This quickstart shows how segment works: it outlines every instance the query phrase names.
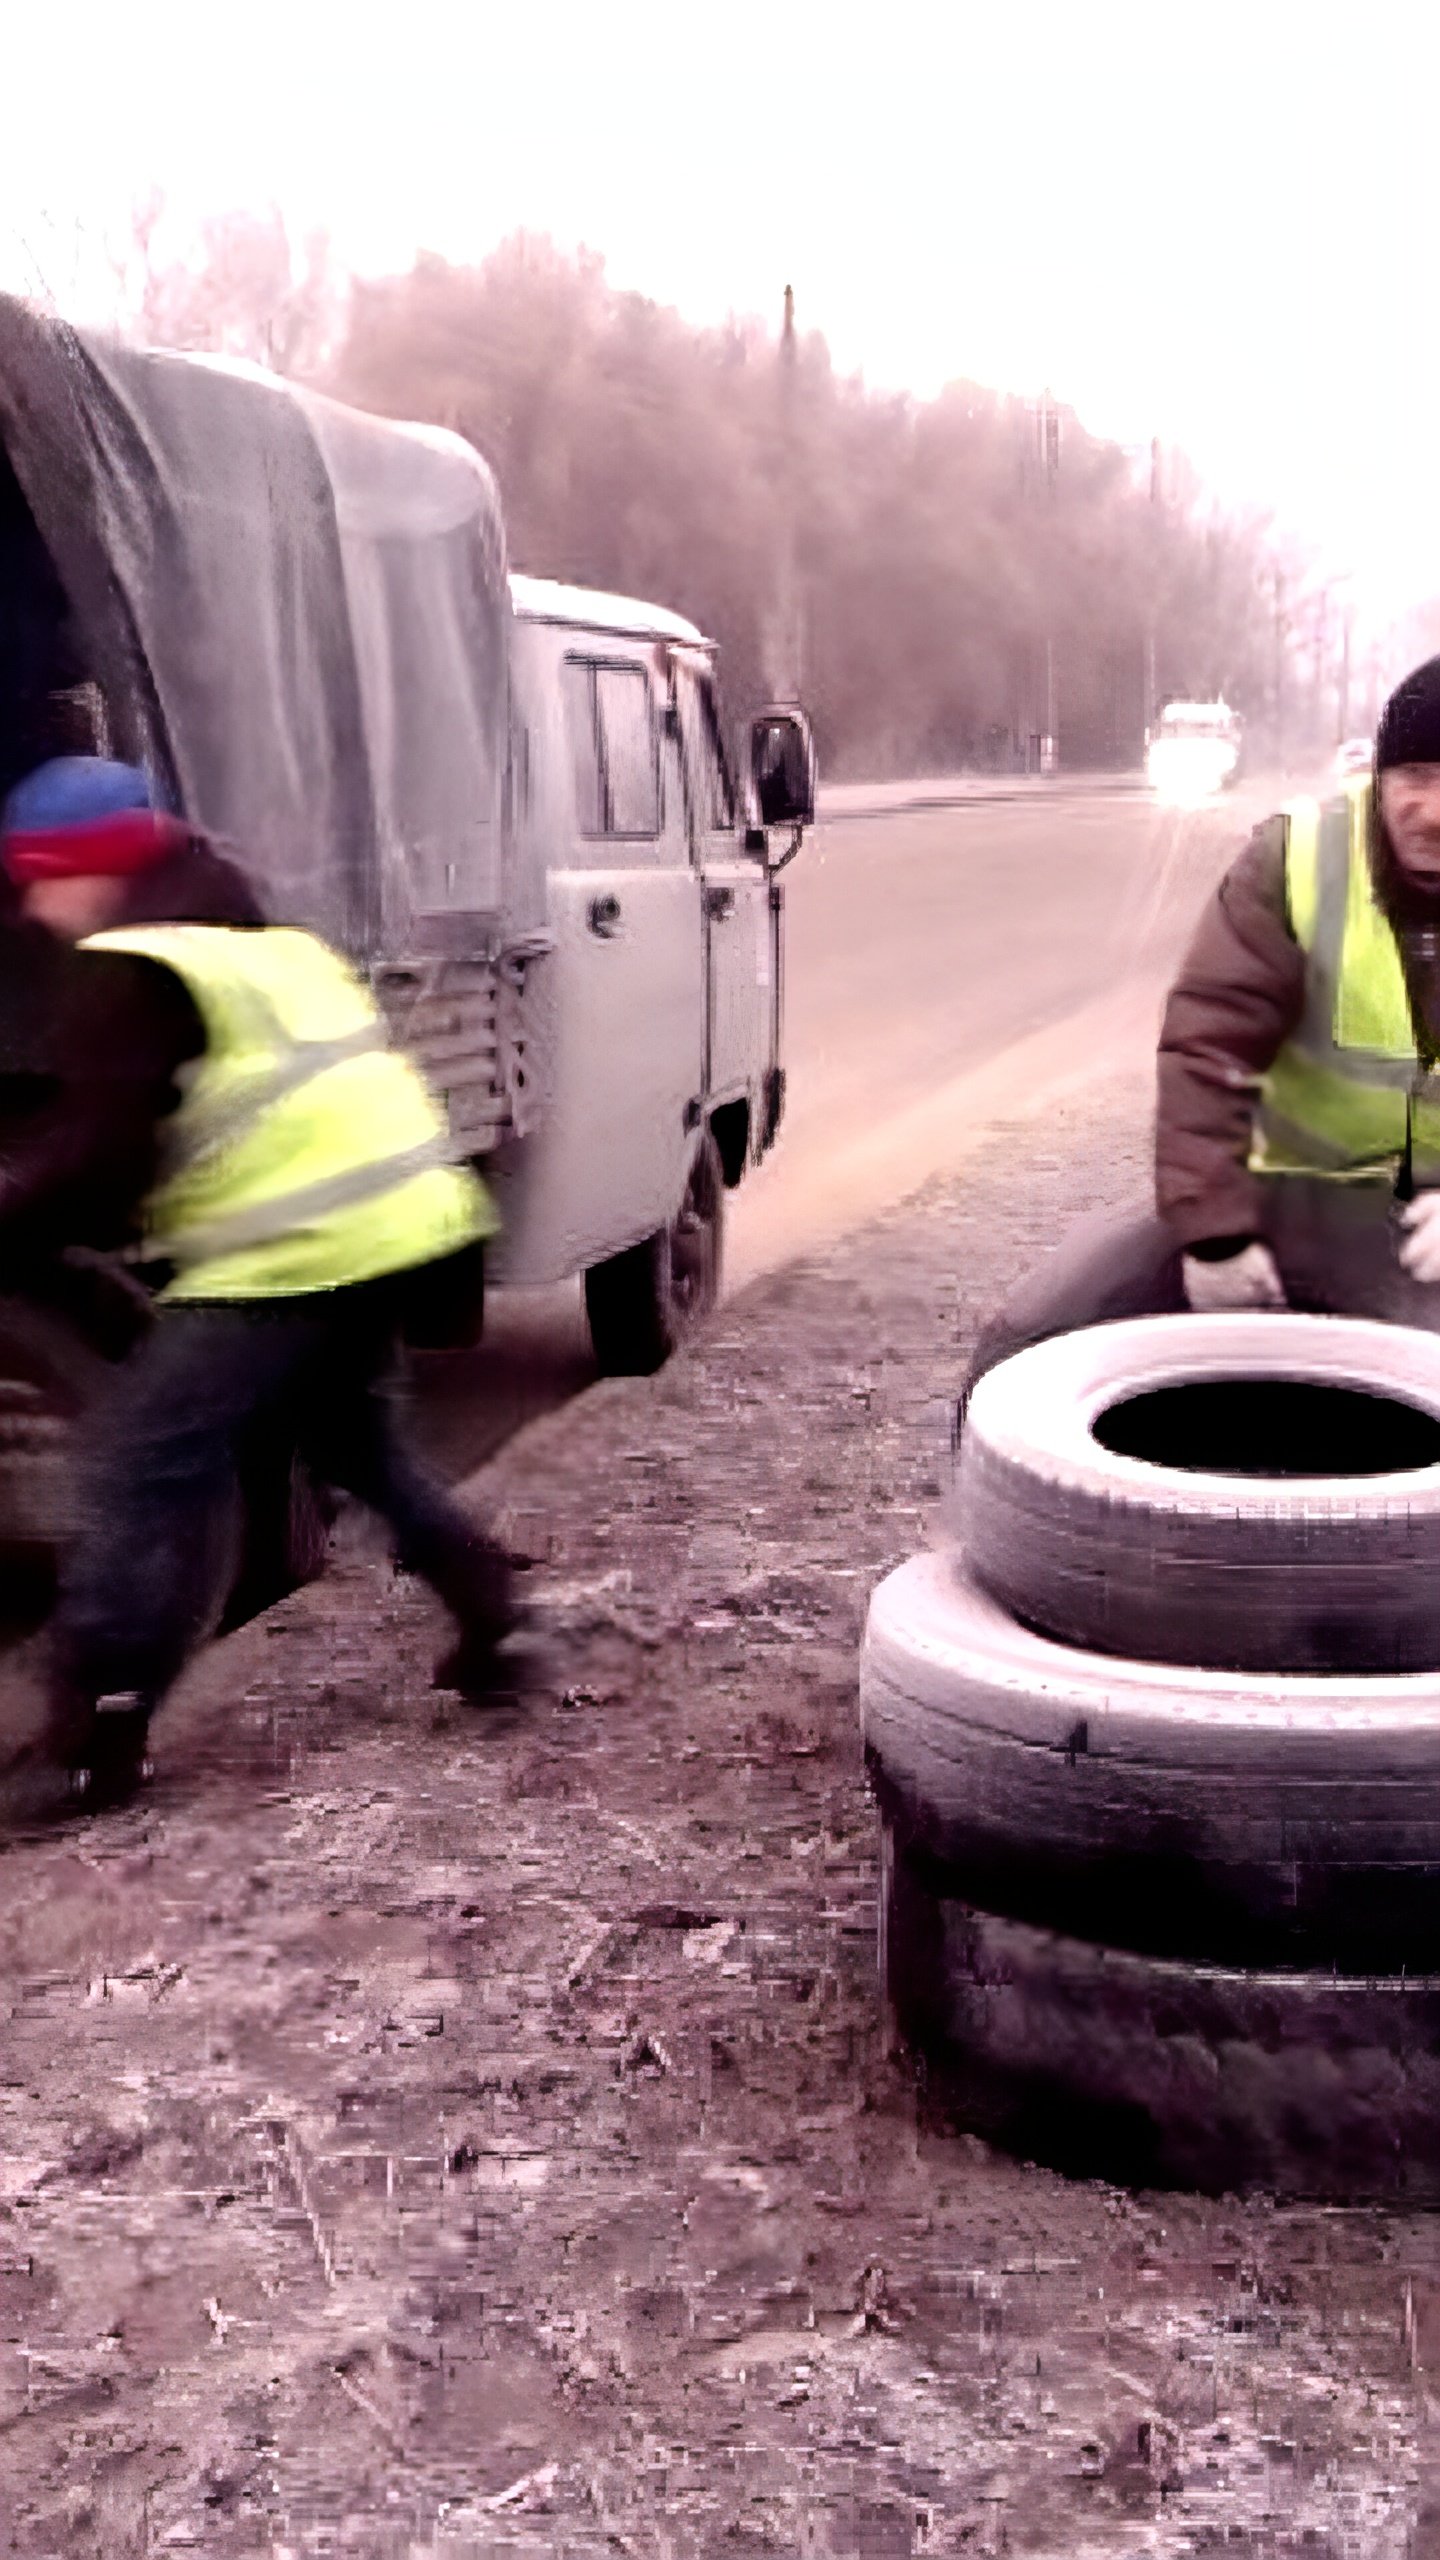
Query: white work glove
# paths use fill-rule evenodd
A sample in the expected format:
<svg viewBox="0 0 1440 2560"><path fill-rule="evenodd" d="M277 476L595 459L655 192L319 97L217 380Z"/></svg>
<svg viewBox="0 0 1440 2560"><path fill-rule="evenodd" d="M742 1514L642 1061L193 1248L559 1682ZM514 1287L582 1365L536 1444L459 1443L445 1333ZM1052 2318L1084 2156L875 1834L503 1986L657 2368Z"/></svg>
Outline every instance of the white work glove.
<svg viewBox="0 0 1440 2560"><path fill-rule="evenodd" d="M1407 1232L1399 1248L1399 1262L1412 1279L1422 1283L1440 1282L1440 1191L1428 1190L1420 1193L1400 1210L1400 1223Z"/></svg>
<svg viewBox="0 0 1440 2560"><path fill-rule="evenodd" d="M1255 1241L1226 1259L1208 1260L1192 1255L1183 1256L1182 1275L1187 1304L1193 1312L1206 1313L1285 1308L1287 1301L1280 1274L1270 1250L1263 1242Z"/></svg>

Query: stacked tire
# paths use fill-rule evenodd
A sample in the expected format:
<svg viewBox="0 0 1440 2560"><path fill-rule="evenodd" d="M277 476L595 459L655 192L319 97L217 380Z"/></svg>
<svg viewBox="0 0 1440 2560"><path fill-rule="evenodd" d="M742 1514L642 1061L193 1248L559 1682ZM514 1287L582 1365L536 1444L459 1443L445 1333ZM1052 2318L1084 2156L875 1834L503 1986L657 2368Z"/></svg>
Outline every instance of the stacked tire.
<svg viewBox="0 0 1440 2560"><path fill-rule="evenodd" d="M867 1761L883 1815L882 1969L896 2024L965 2124L1027 2157L1128 2183L1440 2203L1440 1339L1397 1327L1271 1313L1116 1323L1023 1350L976 1385L938 1546L894 1572L873 1596L861 1663Z"/></svg>

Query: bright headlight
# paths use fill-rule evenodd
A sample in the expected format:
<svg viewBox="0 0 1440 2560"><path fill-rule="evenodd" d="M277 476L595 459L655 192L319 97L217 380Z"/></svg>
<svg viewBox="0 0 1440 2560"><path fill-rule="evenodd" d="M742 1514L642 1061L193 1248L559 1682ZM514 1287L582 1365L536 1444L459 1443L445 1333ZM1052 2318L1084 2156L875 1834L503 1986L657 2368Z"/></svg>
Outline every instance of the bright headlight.
<svg viewBox="0 0 1440 2560"><path fill-rule="evenodd" d="M1192 805L1215 794L1222 787L1228 762L1225 750L1211 742L1175 740L1163 740L1152 745L1147 756L1147 780L1157 796L1169 805Z"/></svg>

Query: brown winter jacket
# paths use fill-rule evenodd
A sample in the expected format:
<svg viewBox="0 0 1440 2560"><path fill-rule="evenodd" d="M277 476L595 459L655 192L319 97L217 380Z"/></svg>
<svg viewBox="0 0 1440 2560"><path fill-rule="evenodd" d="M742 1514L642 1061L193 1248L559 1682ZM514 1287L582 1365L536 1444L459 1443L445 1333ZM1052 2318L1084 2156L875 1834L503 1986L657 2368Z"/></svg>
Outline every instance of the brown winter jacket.
<svg viewBox="0 0 1440 2560"><path fill-rule="evenodd" d="M1299 1021L1304 995L1306 961L1289 928L1285 893L1285 829L1278 814L1262 823L1226 874L1204 912L1167 1003L1159 1042L1155 1190L1160 1213L1183 1248L1246 1241L1261 1232L1260 1182L1247 1166L1260 1080ZM1372 854L1380 900L1397 933L1419 1039L1430 1055L1440 1048L1440 895L1426 895L1406 883L1383 839Z"/></svg>

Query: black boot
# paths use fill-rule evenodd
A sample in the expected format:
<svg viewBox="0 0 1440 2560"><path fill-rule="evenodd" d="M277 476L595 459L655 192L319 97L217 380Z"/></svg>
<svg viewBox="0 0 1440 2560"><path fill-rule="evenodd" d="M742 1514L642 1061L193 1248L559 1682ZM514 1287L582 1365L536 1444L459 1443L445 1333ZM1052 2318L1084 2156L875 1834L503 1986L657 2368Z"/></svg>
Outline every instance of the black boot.
<svg viewBox="0 0 1440 2560"><path fill-rule="evenodd" d="M435 1666L432 1684L484 1703L524 1694L544 1685L545 1663L532 1612L518 1590L512 1565L496 1550L497 1571L485 1590L482 1604L451 1609L458 1621L456 1640Z"/></svg>
<svg viewBox="0 0 1440 2560"><path fill-rule="evenodd" d="M131 1799L149 1774L148 1732L153 1703L137 1691L117 1691L91 1697L63 1682L52 1689L42 1747L51 1764L67 1774L72 1801L85 1810L117 1806Z"/></svg>
<svg viewBox="0 0 1440 2560"><path fill-rule="evenodd" d="M507 1611L462 1617L455 1641L436 1664L431 1684L480 1701L535 1687L534 1661L539 1658L530 1639L532 1622L528 1610L516 1599Z"/></svg>
<svg viewBox="0 0 1440 2560"><path fill-rule="evenodd" d="M457 1640L436 1665L433 1685L478 1697L515 1684L497 1668L498 1651L527 1627L530 1614L518 1587L515 1565L503 1547L489 1537L470 1532L460 1555L445 1558L443 1569L429 1572L431 1583L457 1623Z"/></svg>

